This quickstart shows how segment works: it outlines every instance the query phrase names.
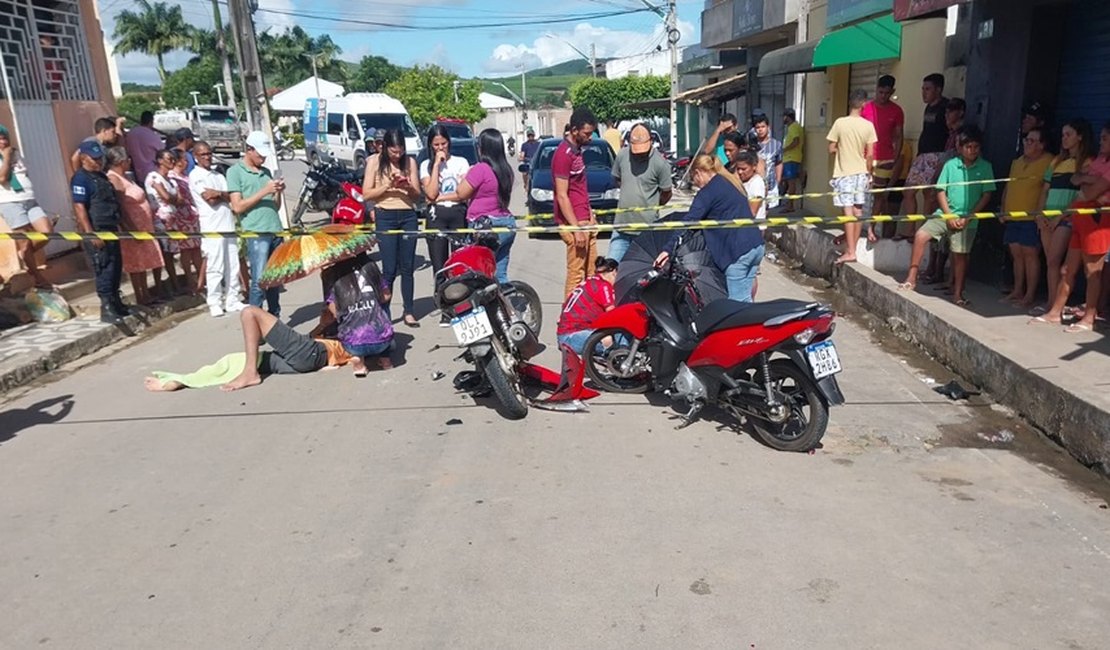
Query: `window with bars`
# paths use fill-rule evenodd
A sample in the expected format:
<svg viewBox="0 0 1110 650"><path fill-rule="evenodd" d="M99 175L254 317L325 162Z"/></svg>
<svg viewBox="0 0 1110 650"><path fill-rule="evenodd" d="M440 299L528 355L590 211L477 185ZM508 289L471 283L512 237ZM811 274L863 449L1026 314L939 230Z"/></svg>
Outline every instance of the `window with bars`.
<svg viewBox="0 0 1110 650"><path fill-rule="evenodd" d="M87 47L78 0L0 0L0 55L14 100L49 100L94 101L98 99ZM6 90L0 85L0 96L6 96Z"/></svg>

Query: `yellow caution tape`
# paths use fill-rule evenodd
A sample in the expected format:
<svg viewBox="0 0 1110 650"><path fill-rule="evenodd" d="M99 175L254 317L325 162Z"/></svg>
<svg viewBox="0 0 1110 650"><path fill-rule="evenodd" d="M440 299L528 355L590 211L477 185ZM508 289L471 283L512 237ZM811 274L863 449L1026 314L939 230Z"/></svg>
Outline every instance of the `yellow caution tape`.
<svg viewBox="0 0 1110 650"><path fill-rule="evenodd" d="M592 211L594 215L603 215L623 213L650 212L666 209L671 209L689 207L688 203L673 204L669 203L665 205L639 208L620 208ZM995 179L975 180L946 183L944 187L952 187L1011 182L1017 180L1041 180L1040 177L1008 177ZM864 192L874 194L939 189L940 185L922 185L891 187L872 188ZM788 200L831 197L840 193L834 191L810 193L778 195L778 200ZM532 213L521 218L528 220L549 220L554 218L554 213Z"/></svg>
<svg viewBox="0 0 1110 650"><path fill-rule="evenodd" d="M774 216L761 220L746 218L730 220L660 221L651 223L536 226L473 228L446 230L429 228L412 231L400 229L376 230L374 224L357 225L354 230L379 235L396 235L415 236L487 233L501 234L516 233L543 234L570 232L609 232L618 231L641 232L647 231L750 227L754 226L785 227L796 225L839 225L857 222L920 222L932 219L954 220L959 219L983 220L1001 218L1017 221L1032 221L1035 217L1056 218L1077 215L1096 215L1110 212L1110 206L1095 208L1077 208L1031 212L1022 211L932 215L922 214L896 215L876 215L869 217L831 216ZM174 240L273 237L290 237L307 234L311 229L274 232L204 232L192 233L176 231L152 233L143 231L135 232L58 232L47 234L32 232L0 232L0 240L40 242L50 240L86 241L153 240L167 239Z"/></svg>

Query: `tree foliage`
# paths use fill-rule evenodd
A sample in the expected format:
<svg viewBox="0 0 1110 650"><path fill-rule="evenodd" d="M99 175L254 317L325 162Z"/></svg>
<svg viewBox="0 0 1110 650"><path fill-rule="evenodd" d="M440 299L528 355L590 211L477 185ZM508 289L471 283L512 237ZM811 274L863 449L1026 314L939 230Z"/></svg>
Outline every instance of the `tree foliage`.
<svg viewBox="0 0 1110 650"><path fill-rule="evenodd" d="M294 26L279 34L264 32L257 37L259 56L265 82L270 87L289 87L311 76L313 69L312 59L315 55L317 66L317 71L320 78L339 83L345 82L346 69L339 57L343 50L326 34L314 37L309 35L299 26Z"/></svg>
<svg viewBox="0 0 1110 650"><path fill-rule="evenodd" d="M617 79L589 78L577 82L569 91L572 104L576 107L585 107L590 109L601 122L616 121L663 115L668 112L665 108L650 110L625 108L623 105L670 97L670 83L668 77L658 76L630 76Z"/></svg>
<svg viewBox="0 0 1110 650"><path fill-rule="evenodd" d="M116 101L118 114L127 118L130 125L137 125L143 112L146 111L156 112L160 107L157 101L157 93L139 93L131 92L122 94Z"/></svg>
<svg viewBox="0 0 1110 650"><path fill-rule="evenodd" d="M165 82L167 75L164 65L164 54L187 47L191 44L193 28L184 20L180 6L170 6L162 2L152 3L148 0L137 0L138 13L127 9L117 16L113 37L115 41L115 52L123 56L137 52L156 57L160 79Z"/></svg>
<svg viewBox="0 0 1110 650"><path fill-rule="evenodd" d="M194 106L190 91L199 91L198 103L209 103L214 104L218 102L218 94L213 85L222 84L222 72L220 63L213 57L203 57L199 62L191 63L169 75L163 84L163 99L167 107L174 108L184 108Z"/></svg>
<svg viewBox="0 0 1110 650"><path fill-rule="evenodd" d="M434 65L418 66L405 71L396 79L386 85L384 91L404 104L416 124L422 128L428 126L438 117L447 117L461 119L469 123L475 123L485 118L486 112L481 106L479 100L482 84L479 80L462 80L456 75ZM456 102L456 83L458 101Z"/></svg>
<svg viewBox="0 0 1110 650"><path fill-rule="evenodd" d="M399 78L404 71L403 68L392 63L383 56L364 56L358 63L349 65L347 76L348 80L347 91L352 92L381 92L387 84Z"/></svg>

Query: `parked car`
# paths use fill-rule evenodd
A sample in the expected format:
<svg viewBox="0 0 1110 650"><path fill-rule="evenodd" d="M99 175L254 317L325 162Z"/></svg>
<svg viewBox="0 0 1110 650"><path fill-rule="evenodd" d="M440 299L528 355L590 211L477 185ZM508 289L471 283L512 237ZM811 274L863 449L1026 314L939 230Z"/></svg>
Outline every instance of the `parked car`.
<svg viewBox="0 0 1110 650"><path fill-rule="evenodd" d="M620 190L615 184L611 173L615 155L608 143L603 140L595 139L583 146L583 157L586 169L587 181L591 207L595 210L611 210L616 208L619 200ZM521 165L518 170L529 175L529 184L527 188L527 204L529 214L551 215L554 208L554 187L551 169L551 162L556 149L564 139L549 138L542 141L532 160ZM554 225L553 216L543 216L532 221L533 225ZM613 223L613 214L605 214L598 217L599 223Z"/></svg>
<svg viewBox="0 0 1110 650"><path fill-rule="evenodd" d="M473 139L474 135L470 125L461 119L440 117L432 124L445 127L452 141L458 139Z"/></svg>

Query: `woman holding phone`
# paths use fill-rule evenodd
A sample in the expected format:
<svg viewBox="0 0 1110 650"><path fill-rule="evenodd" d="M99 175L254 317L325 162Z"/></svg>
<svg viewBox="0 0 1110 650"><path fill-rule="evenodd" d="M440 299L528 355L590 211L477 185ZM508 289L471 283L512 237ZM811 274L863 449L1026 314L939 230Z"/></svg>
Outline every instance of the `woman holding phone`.
<svg viewBox="0 0 1110 650"><path fill-rule="evenodd" d="M382 150L368 161L364 177L362 192L366 200L374 202L376 206L376 226L381 254L383 278L392 293L394 280L400 274L403 305L403 322L410 327L420 327L414 313L414 275L416 244L416 235L382 234L391 230L416 231L418 226L415 203L420 195L416 161L406 153L404 136L398 128L384 131Z"/></svg>

